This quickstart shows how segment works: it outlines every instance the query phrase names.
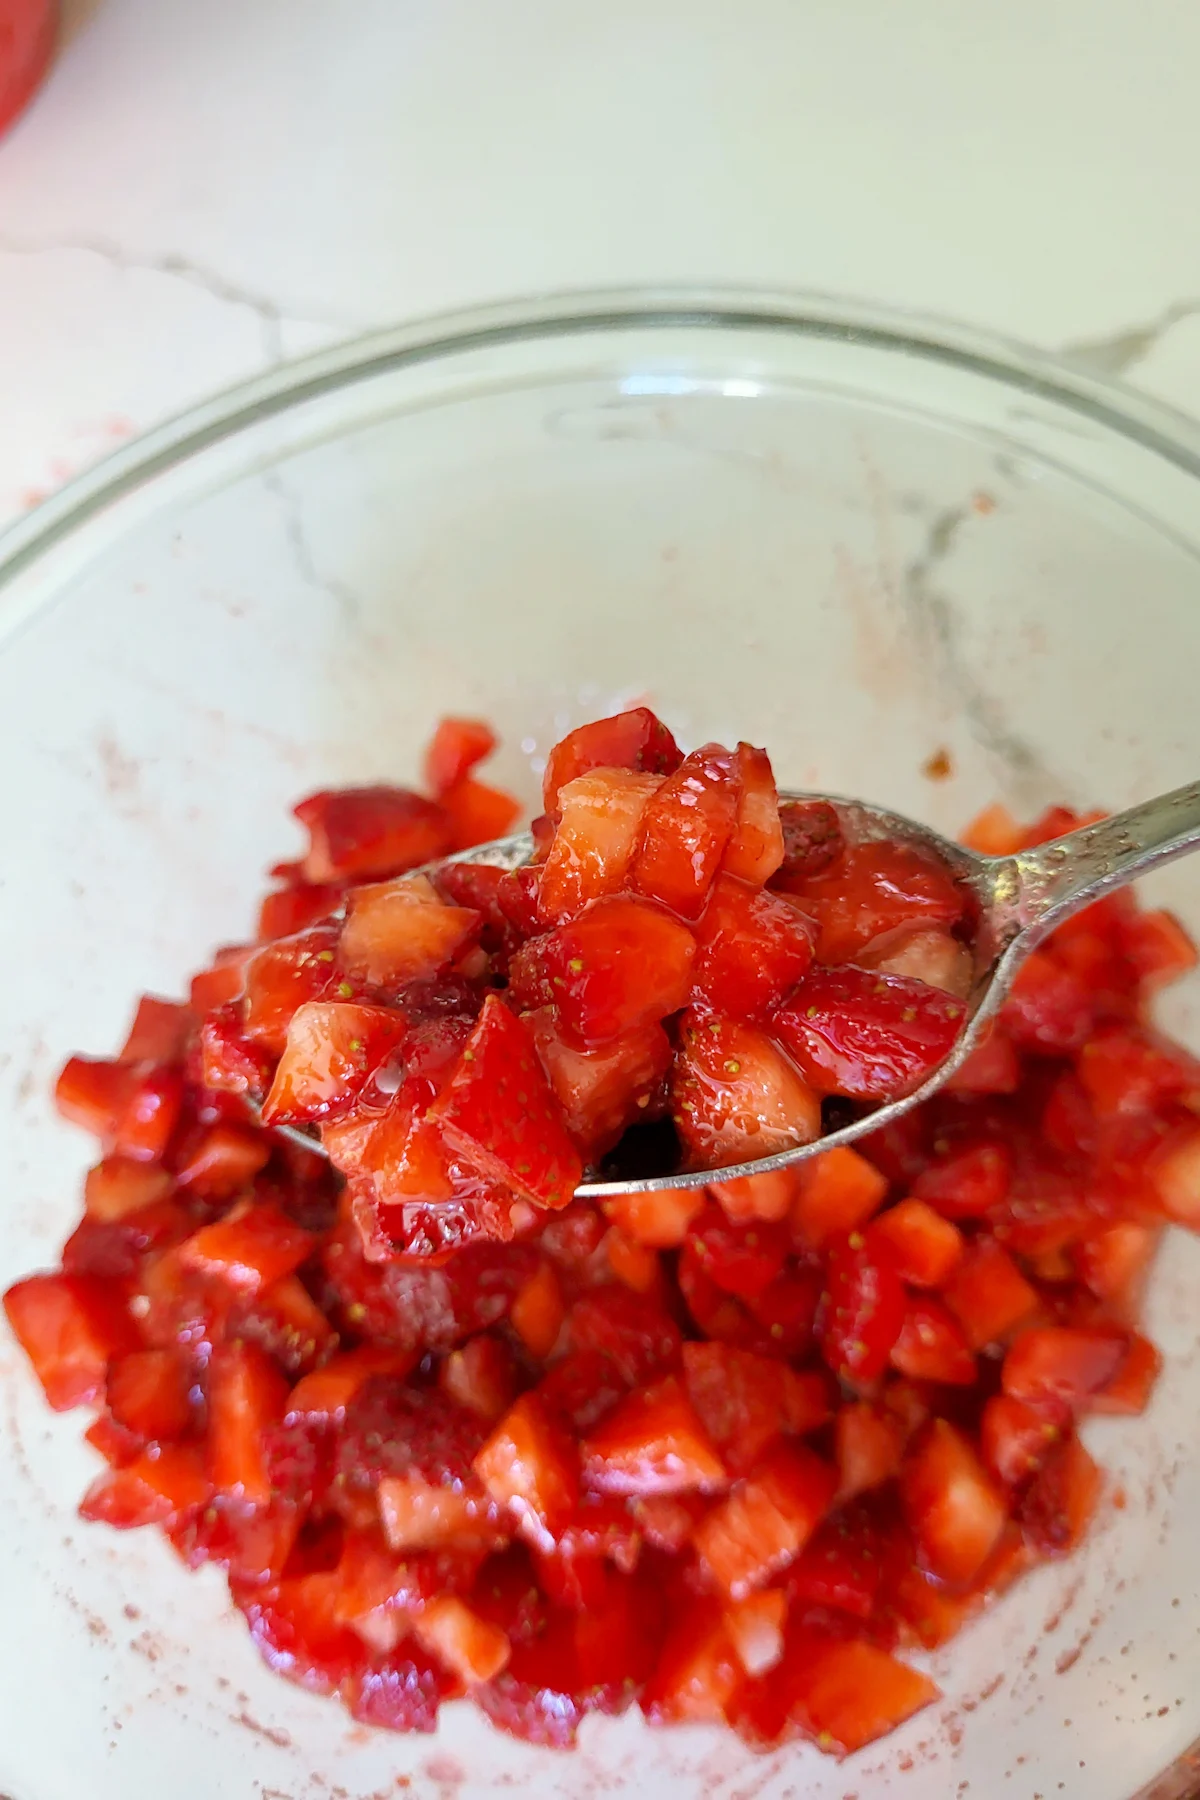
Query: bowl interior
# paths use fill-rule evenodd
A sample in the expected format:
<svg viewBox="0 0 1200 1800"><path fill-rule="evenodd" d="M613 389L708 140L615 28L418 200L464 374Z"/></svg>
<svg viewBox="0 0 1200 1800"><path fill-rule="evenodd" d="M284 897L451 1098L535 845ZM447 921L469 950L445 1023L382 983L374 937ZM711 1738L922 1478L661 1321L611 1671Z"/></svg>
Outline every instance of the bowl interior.
<svg viewBox="0 0 1200 1800"><path fill-rule="evenodd" d="M533 800L545 750L569 725L645 696L688 742L746 737L769 745L781 785L863 795L952 831L992 797L1028 813L1053 799L1118 807L1195 776L1194 671L1200 664L1200 522L1193 446L1000 361L947 355L888 331L865 332L794 309L791 316L637 314L472 334L437 355L346 357L342 374L187 445L24 565L0 595L0 752L7 764L0 902L10 956L0 1068L4 1213L0 1285L52 1259L75 1214L88 1145L54 1120L47 1093L56 1065L73 1049L110 1052L140 991L176 992L214 944L246 937L265 866L299 846L288 806L318 785L411 777L428 730L443 711L485 714L504 736L495 776ZM620 1792L722 1797L1062 1794L1126 1800L1200 1733L1194 1671L1200 1611L1195 1294L1200 1260L1194 1240L1175 1238L1156 1273L1149 1316L1168 1368L1151 1413L1088 1431L1120 1496L1084 1555L1031 1581L934 1661L945 1704L844 1768L798 1746L763 1761L703 1727L650 1735L636 1718L588 1721L577 1760L511 1743L456 1705L432 1740L369 1733L263 1670L217 1579L189 1577L147 1533L121 1539L75 1520L74 1503L95 1469L75 1419L50 1419L14 1346L0 1343L8 1454L0 1462L0 1590L22 1627L0 1643L7 1726L0 1739L0 1789L33 1800L154 1793L392 1794L396 1782L468 1800L519 1785L535 1797ZM1156 895L1200 931L1200 885L1187 862L1155 878ZM1200 1048L1200 982L1173 993L1164 1020ZM935 781L929 759L944 749L953 773Z"/></svg>

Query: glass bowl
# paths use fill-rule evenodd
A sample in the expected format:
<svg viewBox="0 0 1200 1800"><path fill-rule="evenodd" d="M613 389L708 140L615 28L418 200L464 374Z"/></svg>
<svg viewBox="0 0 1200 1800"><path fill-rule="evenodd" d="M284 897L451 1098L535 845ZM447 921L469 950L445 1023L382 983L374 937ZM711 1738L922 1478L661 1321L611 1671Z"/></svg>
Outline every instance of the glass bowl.
<svg viewBox="0 0 1200 1800"><path fill-rule="evenodd" d="M541 756L563 728L646 695L686 740L746 737L769 744L782 784L864 795L952 831L992 797L1026 813L1053 799L1118 807L1196 776L1196 671L1200 664L1200 428L1162 407L1018 349L950 328L792 295L689 292L566 296L405 327L270 374L121 452L9 531L0 548L0 753L6 765L0 886L7 963L0 1065L1 1284L50 1261L75 1215L89 1145L54 1119L48 1087L63 1056L119 1044L136 992L175 992L214 944L246 936L263 865L299 848L288 805L321 784L406 777L441 712L486 714L505 739L496 777L533 800ZM843 1767L800 1745L761 1759L707 1727L651 1733L636 1715L586 1722L575 1759L506 1740L464 1706L449 1707L435 1739L374 1734L264 1670L216 1574L187 1575L156 1536L81 1526L73 1506L95 1467L75 1418L50 1417L14 1345L0 1346L5 1452L0 1464L1 1790L26 1800L215 1795L437 1794L472 1800L517 1787L537 1800L619 1793L716 1800L953 1795L1125 1800L1174 1765L1173 1793L1187 1791L1186 1747L1200 1735L1200 1592L1196 1241L1176 1236L1155 1275L1149 1315L1167 1370L1147 1417L1097 1422L1086 1434L1110 1472L1110 1505L1084 1555L1039 1573L933 1661L946 1701ZM1187 862L1156 879L1157 896L1200 930L1200 880ZM1167 1022L1200 1047L1200 982L1172 994Z"/></svg>

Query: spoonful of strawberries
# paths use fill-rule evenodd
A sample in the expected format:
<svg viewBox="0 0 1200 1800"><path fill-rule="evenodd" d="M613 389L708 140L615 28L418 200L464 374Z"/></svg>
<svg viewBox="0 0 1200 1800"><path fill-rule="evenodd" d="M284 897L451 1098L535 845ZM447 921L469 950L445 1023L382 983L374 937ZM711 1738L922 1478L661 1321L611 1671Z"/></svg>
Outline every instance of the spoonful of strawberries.
<svg viewBox="0 0 1200 1800"><path fill-rule="evenodd" d="M341 905L306 932L263 948L246 968L242 1029L248 1038L286 973L291 1008L282 1055L263 1081L262 1122L322 1149L349 1178L356 1215L381 1254L438 1252L475 1236L510 1236L541 1209L564 1207L576 1191L593 1198L758 1178L877 1130L924 1102L977 1054L1014 982L1053 979L1030 955L1052 929L1085 906L1200 843L1200 782L1031 848L983 856L889 810L821 795L778 792L765 751L708 744L686 756L645 707L576 729L550 753L542 815L530 831L471 846L394 878L344 886ZM307 881L338 876L327 851L338 831L307 802L314 847L301 871ZM224 1041L210 1019L204 1027L206 1071L220 1085Z"/></svg>

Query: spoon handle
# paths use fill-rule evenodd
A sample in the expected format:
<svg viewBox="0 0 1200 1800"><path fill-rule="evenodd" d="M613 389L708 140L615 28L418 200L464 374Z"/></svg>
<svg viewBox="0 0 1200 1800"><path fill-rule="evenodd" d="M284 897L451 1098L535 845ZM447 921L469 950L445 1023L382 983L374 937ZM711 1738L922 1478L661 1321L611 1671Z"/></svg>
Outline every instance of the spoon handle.
<svg viewBox="0 0 1200 1800"><path fill-rule="evenodd" d="M1200 781L1195 781L1109 818L1084 827L1068 835L994 863L995 898L1005 907L1014 927L1039 939L1069 915L1156 867L1200 847Z"/></svg>

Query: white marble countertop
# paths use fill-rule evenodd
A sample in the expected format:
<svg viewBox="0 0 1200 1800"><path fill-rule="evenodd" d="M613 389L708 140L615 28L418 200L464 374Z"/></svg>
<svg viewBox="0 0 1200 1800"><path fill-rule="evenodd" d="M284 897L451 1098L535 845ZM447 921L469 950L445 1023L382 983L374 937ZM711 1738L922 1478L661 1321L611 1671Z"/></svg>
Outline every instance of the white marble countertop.
<svg viewBox="0 0 1200 1800"><path fill-rule="evenodd" d="M365 328L478 300L563 287L660 280L741 281L838 293L956 317L1081 357L1200 413L1200 242L1196 206L1200 9L1181 0L1006 0L1004 7L931 0L623 0L354 0L72 0L59 58L44 91L0 147L0 519L13 516L121 439L271 362Z"/></svg>

